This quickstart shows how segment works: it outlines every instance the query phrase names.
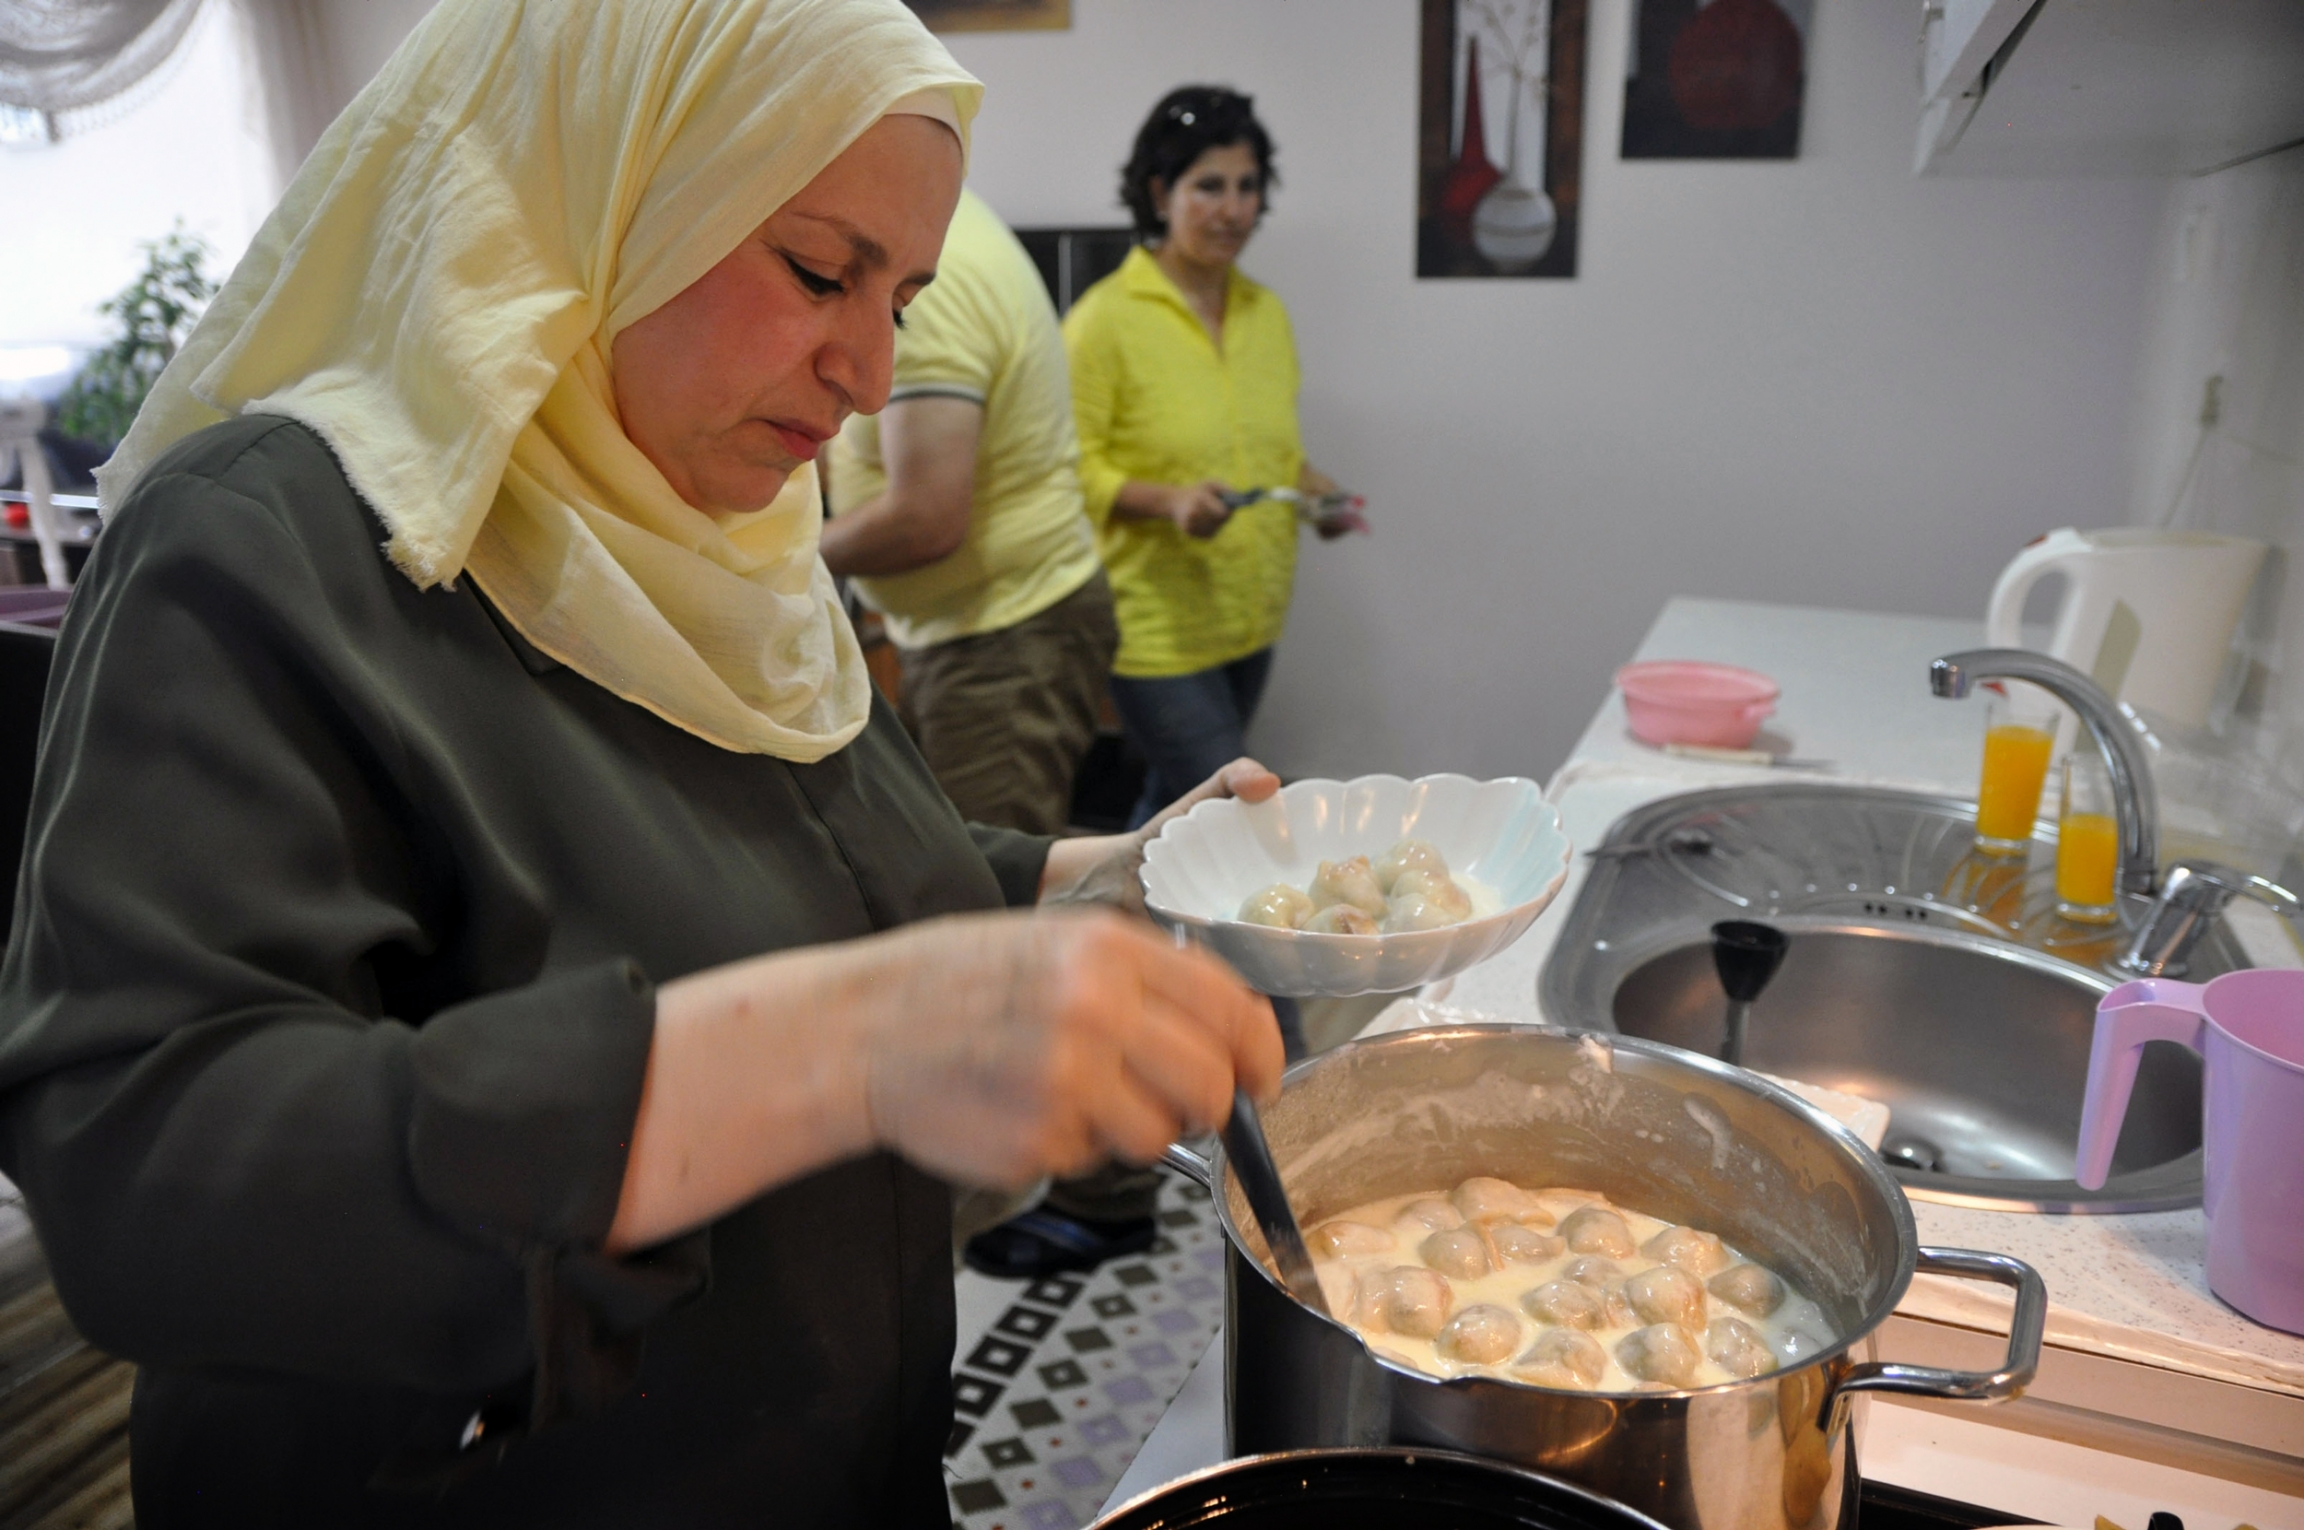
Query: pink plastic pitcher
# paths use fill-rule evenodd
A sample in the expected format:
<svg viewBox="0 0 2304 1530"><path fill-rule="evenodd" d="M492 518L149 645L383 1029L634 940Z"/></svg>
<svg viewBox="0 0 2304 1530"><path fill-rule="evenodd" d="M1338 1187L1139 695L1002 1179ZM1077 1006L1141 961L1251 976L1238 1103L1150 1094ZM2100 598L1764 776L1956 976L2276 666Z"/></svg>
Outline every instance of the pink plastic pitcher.
<svg viewBox="0 0 2304 1530"><path fill-rule="evenodd" d="M2164 979L2135 980L2110 991L2098 1006L2078 1147L2077 1183L2091 1189L2104 1184L2134 1081L2142 1046L2149 1040L2174 1040L2204 1057L2204 1209L2207 1221L2206 1275L2214 1294L2259 1323L2304 1334L2304 971L2258 969L2229 973L2203 986Z"/></svg>

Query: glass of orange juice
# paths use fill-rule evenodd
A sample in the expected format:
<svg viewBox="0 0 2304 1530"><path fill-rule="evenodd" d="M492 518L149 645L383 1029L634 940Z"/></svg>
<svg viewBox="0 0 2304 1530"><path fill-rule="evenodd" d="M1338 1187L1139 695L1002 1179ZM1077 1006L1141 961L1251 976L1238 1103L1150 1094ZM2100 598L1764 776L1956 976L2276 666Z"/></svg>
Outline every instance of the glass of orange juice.
<svg viewBox="0 0 2304 1530"><path fill-rule="evenodd" d="M1995 698L1987 706L1985 739L1976 818L1976 848L1994 855L2018 855L2028 850L2049 767L2057 720L2054 710L2046 705Z"/></svg>
<svg viewBox="0 0 2304 1530"><path fill-rule="evenodd" d="M2109 776L2101 756L2089 749L2067 755L2062 766L2056 875L2057 911L2062 918L2083 923L2110 923L2116 918L2116 876L2120 845Z"/></svg>

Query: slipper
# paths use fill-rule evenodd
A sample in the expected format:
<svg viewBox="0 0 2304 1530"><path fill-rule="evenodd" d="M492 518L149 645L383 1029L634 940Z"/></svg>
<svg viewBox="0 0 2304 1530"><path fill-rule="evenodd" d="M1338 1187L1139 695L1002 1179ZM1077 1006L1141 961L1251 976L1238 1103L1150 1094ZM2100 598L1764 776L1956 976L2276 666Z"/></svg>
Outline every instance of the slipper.
<svg viewBox="0 0 2304 1530"><path fill-rule="evenodd" d="M1075 1218L1042 1206L969 1238L963 1248L963 1262L978 1273L1001 1278L1038 1278L1059 1273L1090 1271L1109 1259L1147 1251L1158 1236L1153 1218L1111 1221Z"/></svg>

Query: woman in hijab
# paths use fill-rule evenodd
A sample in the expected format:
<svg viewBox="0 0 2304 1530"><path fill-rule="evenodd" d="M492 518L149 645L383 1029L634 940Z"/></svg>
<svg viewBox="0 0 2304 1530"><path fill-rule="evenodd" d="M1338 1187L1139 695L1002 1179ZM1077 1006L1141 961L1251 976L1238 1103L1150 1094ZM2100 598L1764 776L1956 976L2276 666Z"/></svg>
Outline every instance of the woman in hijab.
<svg viewBox="0 0 2304 1530"><path fill-rule="evenodd" d="M136 1513L142 1526L942 1525L952 1329L948 1181L1011 1186L1158 1147L1277 1081L1280 1048L1268 1010L1219 968L1108 912L984 913L1128 889L1142 837L1061 843L963 827L870 686L815 549L814 448L887 393L895 312L933 276L979 89L894 0L445 0L323 140L145 409L102 483L111 518L59 643L0 1013L0 1165L24 1187L67 1309L95 1343L140 1363L132 1426ZM1269 793L1270 775L1243 763L1203 790Z"/></svg>

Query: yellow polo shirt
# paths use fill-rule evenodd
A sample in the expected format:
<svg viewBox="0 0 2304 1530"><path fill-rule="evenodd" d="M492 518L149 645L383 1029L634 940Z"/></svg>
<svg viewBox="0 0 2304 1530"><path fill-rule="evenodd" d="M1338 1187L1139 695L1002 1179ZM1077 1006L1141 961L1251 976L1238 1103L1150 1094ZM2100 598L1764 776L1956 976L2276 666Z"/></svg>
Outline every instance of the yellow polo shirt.
<svg viewBox="0 0 2304 1530"><path fill-rule="evenodd" d="M1093 534L1083 513L1064 349L1053 305L1029 254L988 205L965 190L943 246L936 278L905 310L905 328L897 334L891 402L926 396L965 397L983 406L967 539L956 552L921 569L853 581L867 603L883 614L893 642L915 649L1012 627L1080 589L1098 570ZM887 487L877 417L852 416L830 447L831 510L836 515L880 494Z"/></svg>
<svg viewBox="0 0 2304 1530"><path fill-rule="evenodd" d="M1234 270L1229 287L1221 349L1149 252L1137 247L1117 270L1082 294L1064 321L1086 509L1114 591L1121 641L1114 673L1135 679L1195 673L1252 654L1278 640L1291 597L1298 537L1293 506L1267 501L1242 509L1212 539L1191 539L1170 522L1120 519L1110 510L1126 480L1186 485L1213 479L1235 489L1295 486L1304 464L1296 408L1300 379L1291 326L1278 296Z"/></svg>

